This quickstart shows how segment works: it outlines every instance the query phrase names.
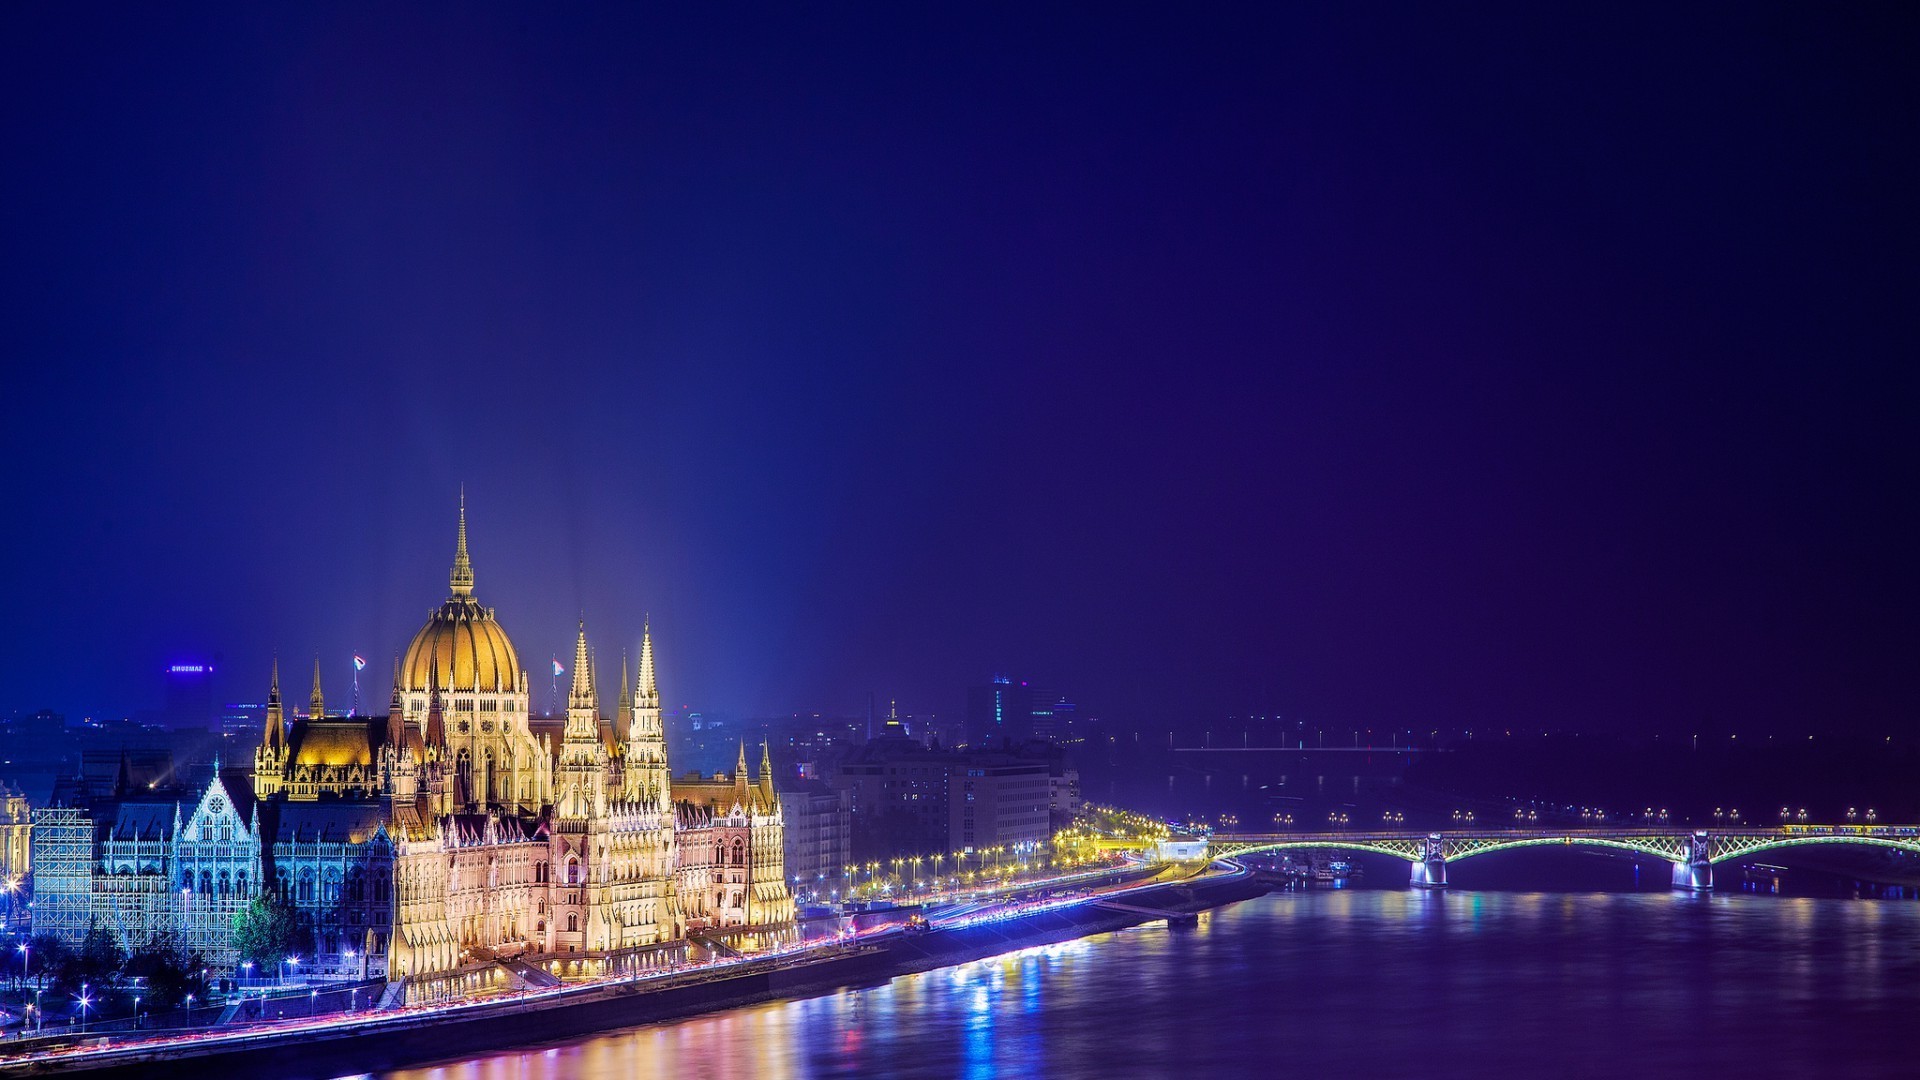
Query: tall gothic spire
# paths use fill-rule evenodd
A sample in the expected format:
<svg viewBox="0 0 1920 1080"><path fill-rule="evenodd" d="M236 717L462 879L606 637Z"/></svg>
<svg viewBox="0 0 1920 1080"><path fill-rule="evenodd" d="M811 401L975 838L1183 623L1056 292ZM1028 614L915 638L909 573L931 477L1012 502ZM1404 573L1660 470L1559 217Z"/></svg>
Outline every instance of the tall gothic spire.
<svg viewBox="0 0 1920 1080"><path fill-rule="evenodd" d="M747 790L747 758L743 739L739 745L739 751L734 780L737 796L744 807L746 801L745 794Z"/></svg>
<svg viewBox="0 0 1920 1080"><path fill-rule="evenodd" d="M437 655L431 661L429 680L429 699L428 710L425 722L424 741L428 749L445 748L446 734L440 691L438 660Z"/></svg>
<svg viewBox="0 0 1920 1080"><path fill-rule="evenodd" d="M593 663L582 618L576 642L572 682L569 695L567 717L563 738L570 753L587 754L587 748L598 741L598 705L595 693L592 667Z"/></svg>
<svg viewBox="0 0 1920 1080"><path fill-rule="evenodd" d="M629 669L626 655L623 649L619 697L614 726L614 736L616 747L623 751L632 731L633 711L632 685L629 681Z"/></svg>
<svg viewBox="0 0 1920 1080"><path fill-rule="evenodd" d="M769 743L763 739L762 748L762 758L757 779L761 797L766 808L770 811L774 803L775 793Z"/></svg>
<svg viewBox="0 0 1920 1080"><path fill-rule="evenodd" d="M657 706L658 698L653 649L650 633L650 619L643 623L643 638L639 663L639 672L636 687L636 705L642 707Z"/></svg>
<svg viewBox="0 0 1920 1080"><path fill-rule="evenodd" d="M277 655L273 661L270 691L268 700L264 744L269 750L279 750L284 744L285 739L284 724L284 713L280 694Z"/></svg>
<svg viewBox="0 0 1920 1080"><path fill-rule="evenodd" d="M398 751L404 747L405 735L404 712L400 675L399 660L397 655L394 659L392 688L387 726L389 746Z"/></svg>
<svg viewBox="0 0 1920 1080"><path fill-rule="evenodd" d="M324 699L322 694L320 660L316 654L314 665L313 687L310 702L310 716L314 719L321 719L324 715Z"/></svg>
<svg viewBox="0 0 1920 1080"><path fill-rule="evenodd" d="M459 519L455 560L450 575L450 583L454 597L466 597L471 595L474 582L473 571L469 554L464 506L464 489L462 485L459 508Z"/></svg>
<svg viewBox="0 0 1920 1080"><path fill-rule="evenodd" d="M579 624L570 696L570 705L590 705L593 693L593 682L591 670L591 657L582 619Z"/></svg>

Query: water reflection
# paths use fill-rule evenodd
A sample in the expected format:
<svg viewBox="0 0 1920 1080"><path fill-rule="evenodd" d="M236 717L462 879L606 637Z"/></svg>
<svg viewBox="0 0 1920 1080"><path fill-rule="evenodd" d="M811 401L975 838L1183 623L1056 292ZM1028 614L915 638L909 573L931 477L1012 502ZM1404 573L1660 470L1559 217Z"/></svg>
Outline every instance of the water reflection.
<svg viewBox="0 0 1920 1080"><path fill-rule="evenodd" d="M1156 925L896 980L885 986L751 1008L394 1075L453 1080L545 1080L566 1077L691 1076L715 1080L858 1076L1081 1077L1302 1073L1406 1075L1410 1070L1460 1075L1692 1076L1708 1065L1754 1077L1903 1072L1905 1020L1920 1004L1920 905L1745 894L1625 893L1554 894L1346 890L1280 893L1218 912L1188 930Z"/></svg>

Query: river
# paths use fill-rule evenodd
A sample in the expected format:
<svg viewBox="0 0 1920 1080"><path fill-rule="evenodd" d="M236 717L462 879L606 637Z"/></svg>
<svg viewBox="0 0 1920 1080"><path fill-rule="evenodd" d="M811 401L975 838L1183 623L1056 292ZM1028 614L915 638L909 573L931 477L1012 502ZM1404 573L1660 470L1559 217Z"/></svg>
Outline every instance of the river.
<svg viewBox="0 0 1920 1080"><path fill-rule="evenodd" d="M1920 1012L1920 903L1726 892L1698 896L1666 891L1561 893L1361 888L1281 892L1204 915L1197 929L1153 925L895 980L885 986L779 1003L390 1074L406 1080L531 1080L657 1076L757 1080L791 1077L1081 1077L1242 1075L1692 1077L1704 1071L1745 1077L1912 1076L1920 1073L1909 1025Z"/></svg>

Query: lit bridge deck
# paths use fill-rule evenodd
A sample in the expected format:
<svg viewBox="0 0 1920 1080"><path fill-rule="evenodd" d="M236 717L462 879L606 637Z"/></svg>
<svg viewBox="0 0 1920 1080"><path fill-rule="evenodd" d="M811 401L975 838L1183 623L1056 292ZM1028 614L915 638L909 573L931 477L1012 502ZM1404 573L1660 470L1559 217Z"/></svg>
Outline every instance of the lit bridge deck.
<svg viewBox="0 0 1920 1080"><path fill-rule="evenodd" d="M1495 852L1545 846L1578 846L1617 850L1670 862L1675 886L1694 889L1712 888L1712 865L1787 847L1840 844L1884 847L1920 854L1920 825L1791 825L1776 828L1734 827L1713 830L1703 829L1596 827L1572 829L1460 829L1441 831L1372 831L1361 829L1337 832L1268 834L1233 833L1212 836L1208 853L1224 857L1302 849L1339 849L1370 852L1402 859L1411 864L1413 885L1439 888L1446 884L1446 864Z"/></svg>

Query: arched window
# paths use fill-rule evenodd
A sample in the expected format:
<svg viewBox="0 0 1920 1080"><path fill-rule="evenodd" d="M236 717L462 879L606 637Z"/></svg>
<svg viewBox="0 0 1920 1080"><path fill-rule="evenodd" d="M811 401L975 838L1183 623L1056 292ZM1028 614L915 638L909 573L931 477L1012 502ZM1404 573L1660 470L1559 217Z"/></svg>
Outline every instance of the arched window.
<svg viewBox="0 0 1920 1080"><path fill-rule="evenodd" d="M299 880L298 891L299 903L310 905L314 902L315 880L314 871L310 868L302 870Z"/></svg>
<svg viewBox="0 0 1920 1080"><path fill-rule="evenodd" d="M218 895L223 898L228 897L231 893L231 884L229 872L223 869L219 874L217 884Z"/></svg>
<svg viewBox="0 0 1920 1080"><path fill-rule="evenodd" d="M577 856L569 856L566 868L566 884L571 885L576 885L580 883L580 870Z"/></svg>
<svg viewBox="0 0 1920 1080"><path fill-rule="evenodd" d="M577 932L578 928L578 919L577 914L569 913L567 920L567 924L568 932Z"/></svg>
<svg viewBox="0 0 1920 1080"><path fill-rule="evenodd" d="M736 838L733 843L733 853L732 864L735 866L744 866L745 862L744 847L742 842Z"/></svg>

